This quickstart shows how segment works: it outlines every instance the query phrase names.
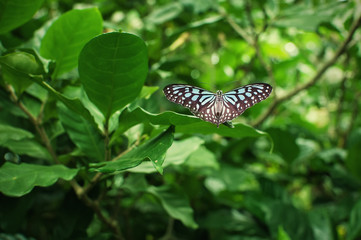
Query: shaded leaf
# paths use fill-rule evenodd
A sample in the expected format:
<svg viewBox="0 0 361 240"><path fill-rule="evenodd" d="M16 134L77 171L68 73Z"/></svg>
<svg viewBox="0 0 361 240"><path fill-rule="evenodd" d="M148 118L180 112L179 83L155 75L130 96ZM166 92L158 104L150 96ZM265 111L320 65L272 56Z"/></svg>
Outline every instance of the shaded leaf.
<svg viewBox="0 0 361 240"><path fill-rule="evenodd" d="M99 133L98 129L96 129L94 125L85 120L82 116L75 114L70 110L65 107L62 103L58 102L57 105L60 120L66 131L69 135L75 145L85 154L91 158L101 161L105 158L105 147L103 139Z"/></svg>
<svg viewBox="0 0 361 240"><path fill-rule="evenodd" d="M280 154L283 158L283 159L289 163L293 162L299 154L300 152L299 146L296 143L296 137L289 132L289 131L279 128L269 128L271 129L267 129L267 131L271 136L274 142L274 152L280 153Z"/></svg>
<svg viewBox="0 0 361 240"><path fill-rule="evenodd" d="M60 178L70 181L77 173L79 171L76 169L69 169L62 165L45 166L23 163L18 165L10 163L6 163L0 167L0 191L4 194L10 196L15 196L17 197L22 196L28 193L36 186L46 187L52 185Z"/></svg>
<svg viewBox="0 0 361 240"><path fill-rule="evenodd" d="M315 239L314 235L309 222L305 214L300 211L291 205L280 202L274 202L270 207L270 214L267 223L274 237L278 236L278 230L281 226L284 230L292 240L302 240L306 239L310 240Z"/></svg>
<svg viewBox="0 0 361 240"><path fill-rule="evenodd" d="M2 0L0 3L0 33L4 33L16 28L20 26L25 23L32 18L32 17L41 6L44 0L34 0L30 1L18 0Z"/></svg>
<svg viewBox="0 0 361 240"><path fill-rule="evenodd" d="M197 223L193 220L193 210L190 206L189 201L184 193L174 187L173 189L168 186L164 186L160 187L149 186L147 191L157 197L160 201L163 207L171 217L179 220L186 226L194 229L198 227Z"/></svg>
<svg viewBox="0 0 361 240"><path fill-rule="evenodd" d="M352 209L348 226L348 232L347 239L349 240L356 239L360 238L361 234L361 200L359 200Z"/></svg>
<svg viewBox="0 0 361 240"><path fill-rule="evenodd" d="M348 141L347 151L348 149L346 160L346 165L348 169L352 174L354 176L359 180L361 180L361 174L360 176L361 168L360 154L361 144L361 129L355 129L351 134Z"/></svg>
<svg viewBox="0 0 361 240"><path fill-rule="evenodd" d="M42 79L43 78L37 77L32 77L32 80L41 86L46 90L53 96L58 100L60 101L71 110L75 113L79 114L83 117L89 122L96 126L93 116L89 113L88 109L85 108L82 103L78 98L69 98L57 91Z"/></svg>
<svg viewBox="0 0 361 240"><path fill-rule="evenodd" d="M205 218L201 222L201 226L209 229L216 230L220 229L228 231L235 231L239 232L244 231L256 231L257 225L252 217L246 214L244 214L234 209L220 209L222 210L217 210L209 212ZM262 231L259 228L258 231Z"/></svg>

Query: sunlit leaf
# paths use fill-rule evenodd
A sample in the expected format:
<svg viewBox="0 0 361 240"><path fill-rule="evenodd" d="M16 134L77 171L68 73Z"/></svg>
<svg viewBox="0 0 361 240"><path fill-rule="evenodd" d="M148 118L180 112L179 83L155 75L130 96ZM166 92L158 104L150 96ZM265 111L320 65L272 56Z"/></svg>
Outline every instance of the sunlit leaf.
<svg viewBox="0 0 361 240"><path fill-rule="evenodd" d="M173 141L173 136L174 128L170 126L168 129L156 137L148 141L142 145L136 148L113 161L105 162L97 164L91 164L95 171L106 172L111 172L124 170L138 166L141 162L147 159L151 161L158 172L163 173L163 169L162 166L164 159L165 154L168 148L172 145Z"/></svg>
<svg viewBox="0 0 361 240"><path fill-rule="evenodd" d="M40 53L44 58L55 60L56 64L54 75L55 77L76 67L78 63L78 57L80 52L83 47L89 40L102 32L102 18L98 9L94 8L89 8L87 9L74 9L60 16L51 26L47 31L41 43Z"/></svg>
<svg viewBox="0 0 361 240"><path fill-rule="evenodd" d="M133 34L125 33L113 32L111 33L103 34L93 39L85 45L80 54L79 59L79 74L85 91L90 99L104 115L105 119L109 119L114 112L121 109L135 99L142 89L148 70L147 49L143 40Z"/></svg>

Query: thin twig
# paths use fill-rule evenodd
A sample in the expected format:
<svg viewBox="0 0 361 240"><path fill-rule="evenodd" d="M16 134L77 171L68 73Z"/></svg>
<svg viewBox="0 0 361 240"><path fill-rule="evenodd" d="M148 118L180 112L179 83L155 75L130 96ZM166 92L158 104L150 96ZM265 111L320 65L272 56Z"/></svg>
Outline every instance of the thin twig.
<svg viewBox="0 0 361 240"><path fill-rule="evenodd" d="M270 106L263 115L256 119L252 125L256 126L260 124L270 116L279 104L283 103L284 101L289 100L304 90L309 88L315 84L321 77L325 73L328 68L335 64L338 59L346 50L349 44L350 43L355 32L361 24L361 15L353 23L348 35L344 41L338 49L332 58L323 65L309 81L295 88L286 94L274 100Z"/></svg>
<svg viewBox="0 0 361 240"><path fill-rule="evenodd" d="M10 97L13 102L25 113L31 122L34 126L42 141L46 148L50 154L54 162L58 164L60 163L57 158L57 156L51 144L51 142L46 132L44 127L41 123L43 119L39 116L42 115L43 104L41 110L41 111L38 118L35 117L19 99L15 93L14 89L10 85L6 84L5 86L6 90L10 93Z"/></svg>
<svg viewBox="0 0 361 240"><path fill-rule="evenodd" d="M118 223L115 219L105 216L101 209L98 201L95 201L91 199L85 194L83 194L82 187L78 185L76 181L72 180L70 182L78 197L89 207L93 210L99 219L101 221L107 225L113 232L115 234L115 238L119 240L125 239L124 238L120 230Z"/></svg>
<svg viewBox="0 0 361 240"><path fill-rule="evenodd" d="M262 27L262 31L258 33L255 30L255 25L253 19L251 15L251 6L249 1L247 1L246 4L246 13L251 26L252 26L253 31L253 35L252 37L250 36L229 16L225 12L221 7L220 9L220 13L224 16L226 20L235 31L238 34L244 39L246 40L246 42L254 48L256 52L256 55L260 63L266 71L272 85L275 87L276 85L275 77L274 76L272 66L266 62L262 54L261 49L259 43L259 39L260 35L266 31L268 25L267 22L267 16L264 10L264 15L265 19L264 20L265 24ZM275 92L274 95L275 99L276 97Z"/></svg>
<svg viewBox="0 0 361 240"><path fill-rule="evenodd" d="M93 200L88 197L87 193L92 186L97 183L102 175L101 172L94 177L92 181L92 185L86 187L88 188L82 188L74 179L70 181L71 186L73 187L74 191L79 198L88 206L93 209L93 210L101 221L107 225L115 234L115 238L120 240L124 239L121 232L117 222L115 219L105 216L102 211L99 205L99 202ZM10 94L11 99L28 117L34 126L40 137L43 143L49 152L55 163L60 164L57 158L57 156L51 144L51 142L42 124L42 112L46 103L42 105L40 113L38 117L34 117L24 104L21 102L15 93L13 88L9 85L4 85Z"/></svg>

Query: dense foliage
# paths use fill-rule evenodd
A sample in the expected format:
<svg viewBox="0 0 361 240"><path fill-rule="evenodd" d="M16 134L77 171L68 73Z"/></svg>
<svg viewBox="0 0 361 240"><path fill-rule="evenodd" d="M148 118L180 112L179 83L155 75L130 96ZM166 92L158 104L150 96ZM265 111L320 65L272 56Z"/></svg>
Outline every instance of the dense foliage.
<svg viewBox="0 0 361 240"><path fill-rule="evenodd" d="M46 0L1 0L0 5L0 155L0 239L147 239L328 239L361 239L361 123L359 113L361 93L361 12L360 1L312 1L164 0L103 0L79 2ZM222 125L218 128L191 115L187 109L167 101L161 90L170 83L186 83L214 91L221 89L225 91L254 82L264 82L273 85L272 95L233 121L234 128Z"/></svg>

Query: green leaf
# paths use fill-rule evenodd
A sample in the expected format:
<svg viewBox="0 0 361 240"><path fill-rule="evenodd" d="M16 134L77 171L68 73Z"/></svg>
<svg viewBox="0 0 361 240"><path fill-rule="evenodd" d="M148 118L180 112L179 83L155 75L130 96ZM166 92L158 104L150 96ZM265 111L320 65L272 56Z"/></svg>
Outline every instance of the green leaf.
<svg viewBox="0 0 361 240"><path fill-rule="evenodd" d="M207 216L203 219L201 226L211 230L217 229L221 229L232 232L244 232L248 230L255 230L260 232L262 229L258 229L254 219L246 212L244 213L235 209L219 209L207 212Z"/></svg>
<svg viewBox="0 0 361 240"><path fill-rule="evenodd" d="M269 128L271 129L267 129L267 131L270 135L272 138L274 142L274 152L276 152L280 154L283 158L283 159L289 163L292 163L296 158L299 155L300 151L299 147L296 142L296 137L291 133L287 130L279 128Z"/></svg>
<svg viewBox="0 0 361 240"><path fill-rule="evenodd" d="M0 34L5 33L14 29L29 21L36 12L41 6L44 0L34 0L30 1L18 0L2 0L0 3Z"/></svg>
<svg viewBox="0 0 361 240"><path fill-rule="evenodd" d="M285 232L282 226L279 226L278 231L278 233L277 240L291 240L291 239L287 233L288 232Z"/></svg>
<svg viewBox="0 0 361 240"><path fill-rule="evenodd" d="M136 99L141 90L148 72L147 48L143 40L133 34L125 33L114 32L103 34L93 39L85 45L79 56L79 73L85 91L90 99L98 108L103 114L107 121L113 113L121 109L132 101Z"/></svg>
<svg viewBox="0 0 361 240"><path fill-rule="evenodd" d="M185 163L188 167L193 168L198 170L195 171L200 171L202 172L206 170L207 170L207 168L216 170L220 170L220 166L218 162L214 153L203 146L200 146L197 150L192 153L186 161Z"/></svg>
<svg viewBox="0 0 361 240"><path fill-rule="evenodd" d="M240 168L236 168L231 166L223 165L220 170L215 172L210 176L206 178L205 183L206 187L212 192L216 195L223 191L229 191L233 192L244 191L256 190L259 186L254 174L248 172Z"/></svg>
<svg viewBox="0 0 361 240"><path fill-rule="evenodd" d="M169 186L165 186L159 187L150 186L146 191L152 194L159 199L163 207L166 211L172 218L180 220L185 226L189 227L194 229L198 227L197 223L193 220L193 210L190 206L189 201L186 195L175 187L170 188Z"/></svg>
<svg viewBox="0 0 361 240"><path fill-rule="evenodd" d="M60 16L51 26L47 31L41 43L40 53L44 58L56 60L56 65L53 76L55 77L73 69L77 66L79 53L83 47L89 40L102 32L102 16L97 8L89 8L80 10L74 9Z"/></svg>
<svg viewBox="0 0 361 240"><path fill-rule="evenodd" d="M76 169L69 169L62 165L45 166L23 163L18 165L6 162L0 169L0 191L4 194L9 196L13 196L17 197L22 196L28 193L36 186L46 187L52 185L60 178L64 179L68 181L72 179L77 174L78 170Z"/></svg>
<svg viewBox="0 0 361 240"><path fill-rule="evenodd" d="M309 222L305 214L297 209L291 205L280 202L274 202L270 207L270 212L268 217L267 224L272 233L273 236L277 237L280 225L292 240L302 240L306 239L311 240L315 239L314 235Z"/></svg>
<svg viewBox="0 0 361 240"><path fill-rule="evenodd" d="M359 239L361 236L361 200L359 200L352 209L350 216L350 220L348 226L348 232L347 239L350 240L355 239Z"/></svg>
<svg viewBox="0 0 361 240"><path fill-rule="evenodd" d="M0 146L2 146L9 149L13 152L20 155L27 155L33 157L37 159L45 159L50 160L51 156L45 147L44 147L33 138L34 137L32 133L22 129L13 127L8 125L0 124Z"/></svg>
<svg viewBox="0 0 361 240"><path fill-rule="evenodd" d="M146 22L148 23L157 24L161 24L169 21L175 18L180 14L182 13L183 9L183 7L181 3L177 2L172 2L170 3L162 6L153 11L148 17L147 15Z"/></svg>
<svg viewBox="0 0 361 240"><path fill-rule="evenodd" d="M348 145L347 149L348 151L346 159L346 165L348 169L354 177L355 176L357 179L361 180L361 174L360 176L361 168L361 163L359 155L360 155L361 143L361 129L359 128L360 129L355 129L351 134L348 141Z"/></svg>
<svg viewBox="0 0 361 240"><path fill-rule="evenodd" d="M32 138L34 137L32 133L27 131L20 128L13 127L8 125L0 124L0 145L2 145L11 140L20 140L28 138Z"/></svg>
<svg viewBox="0 0 361 240"><path fill-rule="evenodd" d="M130 112L127 108L124 112L123 110L119 120L119 127L114 135L118 135L118 136L131 127L141 122L146 123L148 122L154 125L172 125L176 126L176 132L191 134L195 133L208 134L212 134L216 133L222 136L238 138L253 137L270 136L265 132L263 132L244 124L238 123L234 124L235 128L230 128L222 125L218 128L213 124L203 121L195 116L189 115L180 114L173 112L165 112L158 114L153 114L148 112L141 108L138 108Z"/></svg>
<svg viewBox="0 0 361 240"><path fill-rule="evenodd" d="M164 167L171 164L175 165L179 165L184 163L191 154L195 151L203 144L204 144L204 140L198 137L192 137L179 141L175 141L172 146L171 146L167 152L165 160Z"/></svg>
<svg viewBox="0 0 361 240"><path fill-rule="evenodd" d="M9 140L1 145L11 150L13 152L20 155L25 155L30 156L36 159L43 159L50 160L52 159L47 149L44 147L38 142L36 140L27 138L28 139L14 140Z"/></svg>
<svg viewBox="0 0 361 240"><path fill-rule="evenodd" d="M317 208L309 212L309 220L315 236L315 239L320 240L331 240L335 239L333 231L332 220L336 220L335 219L331 219L329 214L327 210L323 208Z"/></svg>
<svg viewBox="0 0 361 240"><path fill-rule="evenodd" d="M189 134L195 133L206 134L213 134L215 133L225 137L243 138L248 137L258 137L265 136L269 137L269 135L265 132L263 132L252 127L248 125L240 123L237 123L233 124L234 128L230 128L226 126L222 125L218 128L213 124L206 122L200 122L198 123L186 125L181 125L177 127L176 128L176 132L188 133Z"/></svg>
<svg viewBox="0 0 361 240"><path fill-rule="evenodd" d="M58 102L57 106L60 120L64 128L75 145L85 154L91 158L95 159L99 161L103 160L105 156L105 147L103 139L100 135L98 130L90 123L85 119L79 115L75 114L70 110L65 107L62 103Z"/></svg>
<svg viewBox="0 0 361 240"><path fill-rule="evenodd" d="M325 4L323 3L316 7L311 7L308 3L304 2L295 5L289 8L280 14L271 24L277 27L295 27L307 31L316 31L318 26L322 23L326 22L330 22L335 15L345 10L347 6L346 1L337 1L328 3Z"/></svg>
<svg viewBox="0 0 361 240"><path fill-rule="evenodd" d="M41 86L46 90L53 96L58 100L60 101L71 110L75 113L80 115L95 126L96 126L96 124L93 117L89 112L83 105L81 101L77 98L69 98L62 94L57 91L53 88L40 77L33 77L30 79L35 82Z"/></svg>
<svg viewBox="0 0 361 240"><path fill-rule="evenodd" d="M164 168L170 165L180 165L184 163L192 153L198 149L204 142L204 140L203 140L198 137L192 137L179 141L174 141L172 145L168 150L162 167ZM156 169L155 169L153 164L149 162L142 162L140 165L134 168L129 170L130 172L145 173L151 173L156 172Z"/></svg>
<svg viewBox="0 0 361 240"><path fill-rule="evenodd" d="M0 57L0 63L3 68L3 77L5 81L12 85L17 93L20 94L31 84L33 83L31 80L31 75L39 75L44 73L42 64L38 58L34 53L23 52L19 51L20 52L13 52Z"/></svg>
<svg viewBox="0 0 361 240"><path fill-rule="evenodd" d="M148 159L152 161L154 167L162 174L163 172L162 163L163 165L164 157L166 152L173 142L173 137L174 127L169 127L168 129L156 137L148 141L141 146L134 149L128 153L113 161L94 164L89 165L95 170L102 172L111 172L124 170L138 166L140 163L146 159Z"/></svg>

